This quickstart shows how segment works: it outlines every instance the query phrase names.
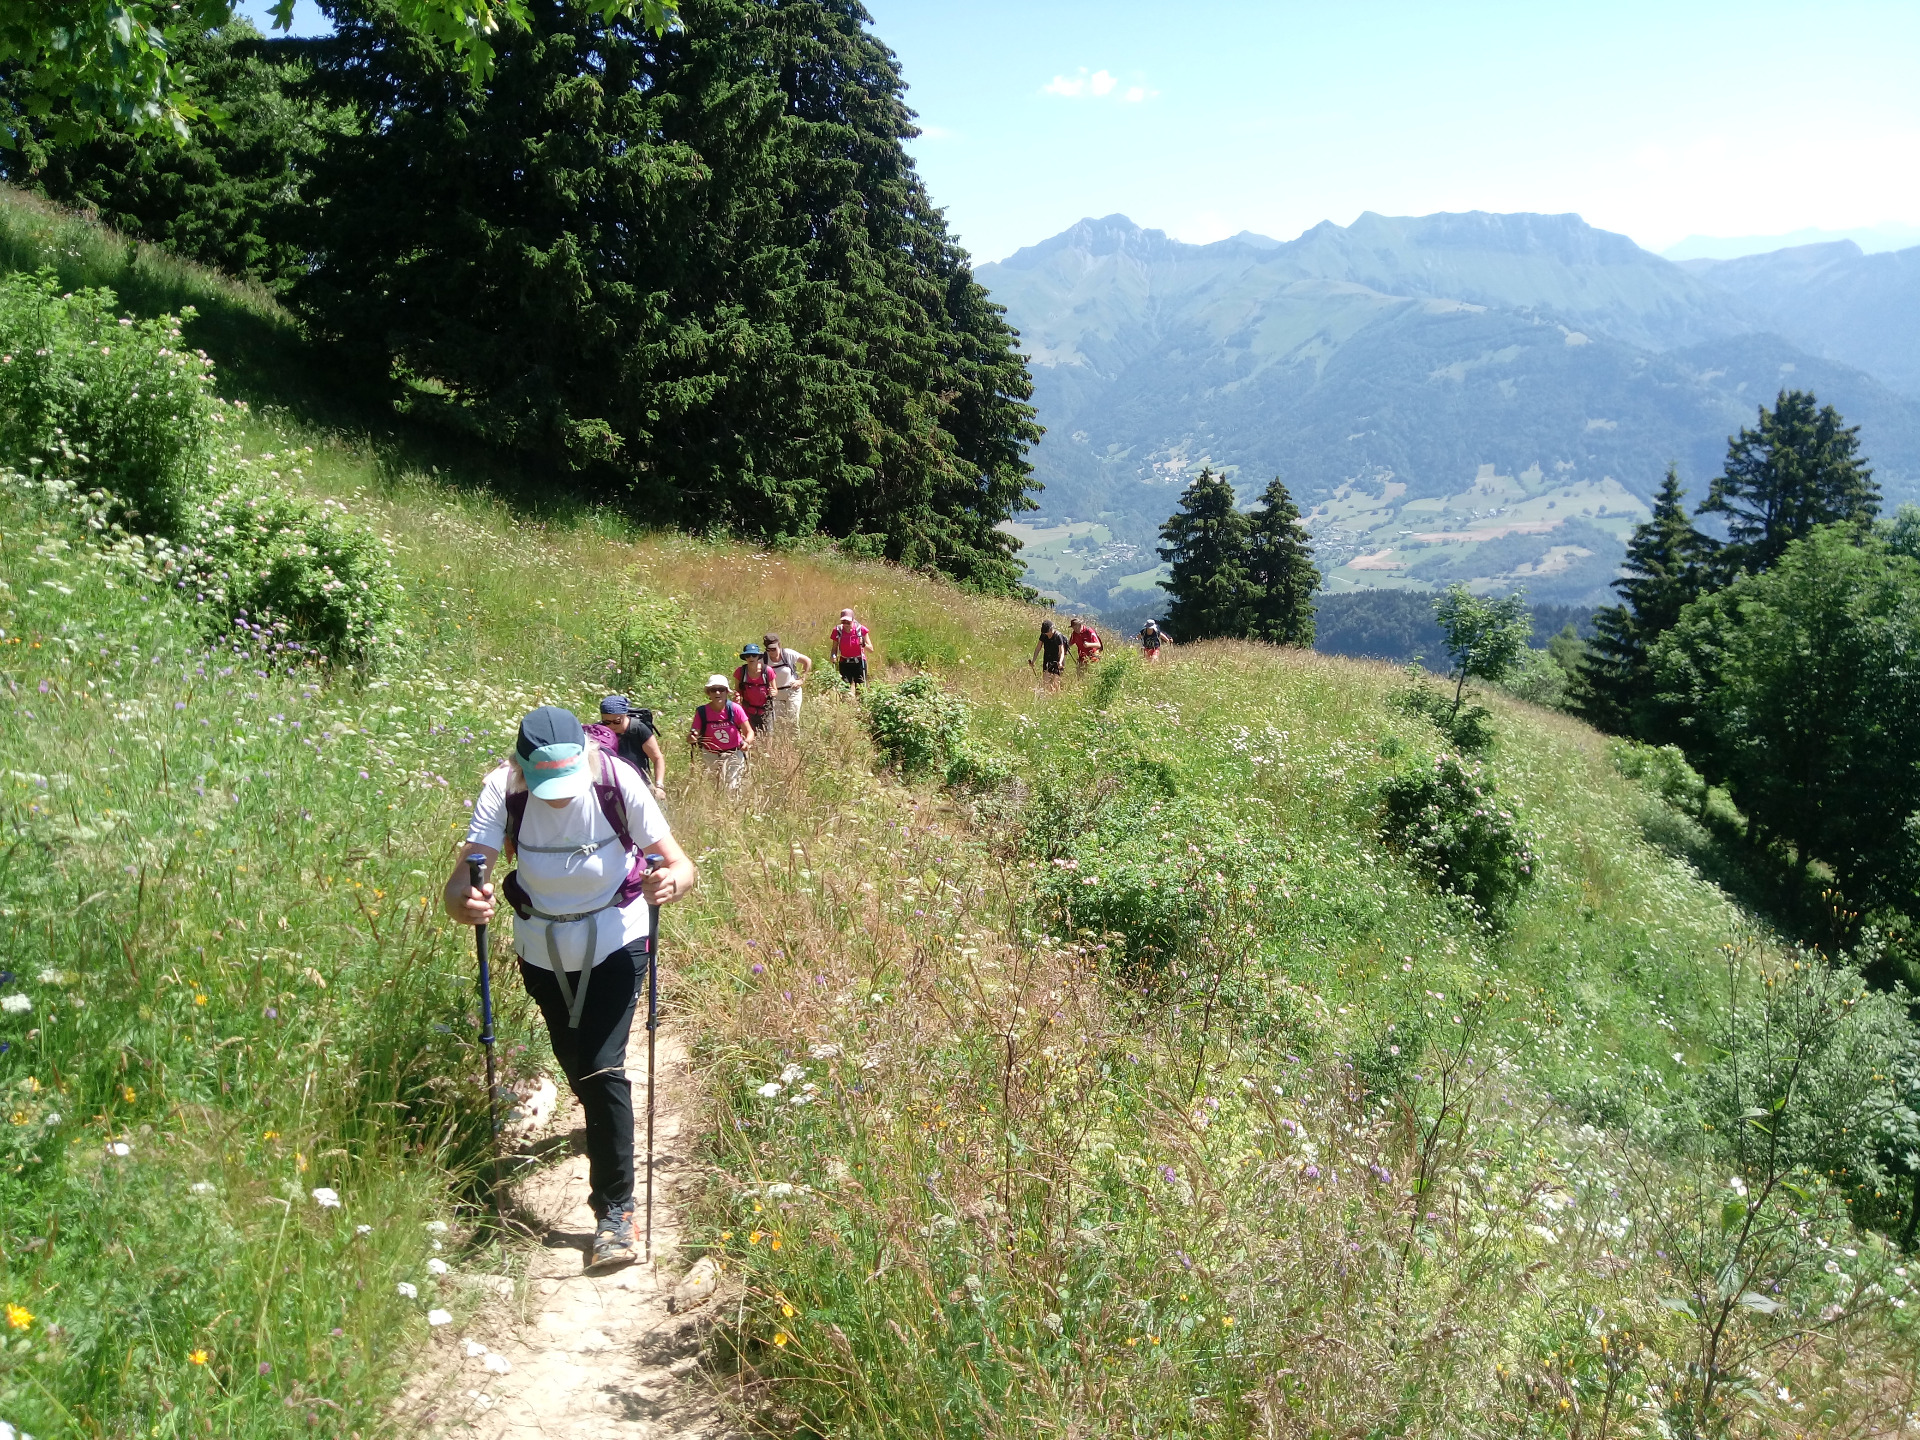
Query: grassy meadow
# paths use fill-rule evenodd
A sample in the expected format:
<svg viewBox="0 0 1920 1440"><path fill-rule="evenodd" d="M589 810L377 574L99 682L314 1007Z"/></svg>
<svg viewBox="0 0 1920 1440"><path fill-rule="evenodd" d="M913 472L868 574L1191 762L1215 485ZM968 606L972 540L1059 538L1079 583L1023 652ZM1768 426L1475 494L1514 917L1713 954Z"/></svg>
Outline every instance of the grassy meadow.
<svg viewBox="0 0 1920 1440"><path fill-rule="evenodd" d="M0 489L0 794L3 798L0 1193L0 1419L40 1436L385 1435L391 1396L515 1259L475 1223L486 1126L468 938L435 903L471 798L524 708L627 688L676 735L706 675L769 629L821 662L798 741L769 744L737 797L698 784L671 743L669 815L704 879L665 931L665 1003L697 1057L709 1177L688 1229L745 1286L707 1358L750 1432L774 1435L1886 1435L1906 1425L1916 1376L1906 1263L1816 1178L1728 1155L1706 1100L1734 1045L1728 1010L1804 993L1842 1018L1873 1007L1814 979L1661 838L1683 822L1611 766L1603 738L1564 717L1497 697L1487 777L1531 840L1534 876L1498 927L1433 886L1379 838L1380 785L1439 754L1438 732L1391 702L1405 678L1389 667L1234 643L1177 648L1152 668L1115 649L1095 674L1047 691L1024 665L1040 612L821 550L774 553L647 530L422 438L357 431L301 397L298 355L263 297L4 196L0 256L158 309L194 305L247 463L296 491L341 502L388 537L404 589L404 646L373 674L265 664L244 635L217 637L99 542L70 498L15 479ZM886 768L862 707L827 677L824 634L843 604L873 627L887 679L937 674L977 765L952 785ZM525 997L502 984L501 1048L514 1075L550 1064Z"/></svg>

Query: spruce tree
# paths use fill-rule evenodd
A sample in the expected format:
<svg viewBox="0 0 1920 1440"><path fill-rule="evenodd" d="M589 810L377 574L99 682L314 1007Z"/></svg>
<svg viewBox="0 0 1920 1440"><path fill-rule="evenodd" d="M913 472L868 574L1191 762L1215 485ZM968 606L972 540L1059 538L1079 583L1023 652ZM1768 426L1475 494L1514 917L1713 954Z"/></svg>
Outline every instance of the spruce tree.
<svg viewBox="0 0 1920 1440"><path fill-rule="evenodd" d="M1178 510L1161 526L1160 558L1171 565L1171 577L1159 584L1169 592L1168 628L1181 642L1244 635L1249 600L1248 567L1249 520L1238 508L1231 484L1205 467L1181 495Z"/></svg>
<svg viewBox="0 0 1920 1440"><path fill-rule="evenodd" d="M296 293L307 319L340 350L341 368L370 377L410 410L524 452L579 491L632 493L631 505L656 521L774 538L826 531L858 551L1004 593L1022 588L1016 542L997 527L1031 502L1026 449L1036 438L1028 374L1003 311L980 288L903 149L914 130L893 56L868 31L856 0L688 0L684 28L660 37L634 18L607 20L591 6L530 5L527 29L502 28L492 79L475 91L464 72L397 22L393 0L341 0L317 81L357 116L356 131L330 147L316 181L326 197L312 271Z"/></svg>
<svg viewBox="0 0 1920 1440"><path fill-rule="evenodd" d="M1259 506L1248 515L1248 599L1246 624L1249 637L1279 644L1311 648L1315 634L1314 598L1322 579L1313 560L1311 542L1300 520L1300 513L1283 481L1277 475L1263 493Z"/></svg>
<svg viewBox="0 0 1920 1440"><path fill-rule="evenodd" d="M1652 645L1677 622L1684 606L1708 590L1713 543L1696 529L1688 516L1676 467L1670 465L1648 520L1636 526L1628 546L1622 575L1612 583L1623 603L1597 611L1593 620L1595 635L1587 645L1581 675L1580 710L1591 723L1615 734L1645 734L1654 723L1647 709L1656 688L1649 658Z"/></svg>
<svg viewBox="0 0 1920 1440"><path fill-rule="evenodd" d="M1877 516L1882 495L1858 449L1858 427L1847 427L1833 406L1821 406L1809 391L1781 390L1772 411L1760 406L1756 428L1744 428L1730 440L1724 473L1715 479L1698 513L1726 515L1728 538L1718 557L1722 582L1742 570L1756 574L1771 567L1789 543L1820 525L1842 521L1864 524Z"/></svg>

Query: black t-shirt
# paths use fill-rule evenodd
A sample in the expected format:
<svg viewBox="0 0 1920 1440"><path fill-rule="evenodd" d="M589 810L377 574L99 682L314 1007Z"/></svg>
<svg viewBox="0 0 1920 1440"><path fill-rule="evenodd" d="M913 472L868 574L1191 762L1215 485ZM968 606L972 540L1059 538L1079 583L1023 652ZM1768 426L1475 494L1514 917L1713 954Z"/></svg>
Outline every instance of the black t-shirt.
<svg viewBox="0 0 1920 1440"><path fill-rule="evenodd" d="M617 754L635 767L644 779L652 781L651 763L643 748L648 741L654 738L655 731L637 715L630 715L626 730L617 736Z"/></svg>
<svg viewBox="0 0 1920 1440"><path fill-rule="evenodd" d="M1145 628L1139 633L1143 648L1157 648L1162 644L1165 634L1156 627L1150 626Z"/></svg>
<svg viewBox="0 0 1920 1440"><path fill-rule="evenodd" d="M1064 635L1056 630L1040 636L1040 642L1043 648L1044 663L1048 666L1062 665L1067 642Z"/></svg>

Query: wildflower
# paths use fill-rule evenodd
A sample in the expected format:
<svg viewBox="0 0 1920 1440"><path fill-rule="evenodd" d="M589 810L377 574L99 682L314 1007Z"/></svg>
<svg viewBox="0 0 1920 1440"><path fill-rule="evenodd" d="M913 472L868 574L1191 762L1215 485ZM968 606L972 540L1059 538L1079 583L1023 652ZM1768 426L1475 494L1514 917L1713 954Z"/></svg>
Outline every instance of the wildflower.
<svg viewBox="0 0 1920 1440"><path fill-rule="evenodd" d="M427 1267L430 1273L436 1276L446 1275L450 1268L445 1261L435 1258L427 1260Z"/></svg>
<svg viewBox="0 0 1920 1440"><path fill-rule="evenodd" d="M0 999L0 1010L9 1013L24 1013L32 1010L32 1002L30 997L24 994L15 993L7 995Z"/></svg>
<svg viewBox="0 0 1920 1440"><path fill-rule="evenodd" d="M451 1323L452 1318L451 1313L443 1309L435 1308L428 1311L427 1319L430 1326L437 1327Z"/></svg>
<svg viewBox="0 0 1920 1440"><path fill-rule="evenodd" d="M783 1347L789 1343L790 1337L784 1330L775 1332L774 1341L777 1347Z"/></svg>
<svg viewBox="0 0 1920 1440"><path fill-rule="evenodd" d="M131 1154L130 1146L123 1142L113 1142L107 1147L110 1154L118 1158L127 1158Z"/></svg>
<svg viewBox="0 0 1920 1440"><path fill-rule="evenodd" d="M783 1087L778 1081L769 1081L758 1088L757 1093L762 1097L768 1099L776 1098L782 1093Z"/></svg>
<svg viewBox="0 0 1920 1440"><path fill-rule="evenodd" d="M1744 1181L1737 1175L1729 1178L1729 1187L1738 1196L1744 1197L1748 1192L1748 1188Z"/></svg>
<svg viewBox="0 0 1920 1440"><path fill-rule="evenodd" d="M312 1190L312 1198L322 1208L339 1208L341 1204L340 1198L335 1190L330 1187L318 1187Z"/></svg>
<svg viewBox="0 0 1920 1440"><path fill-rule="evenodd" d="M768 1247L772 1250L777 1251L782 1248L782 1241L780 1236L776 1234L771 1237Z"/></svg>
<svg viewBox="0 0 1920 1440"><path fill-rule="evenodd" d="M449 1228L446 1222L438 1220L426 1222L425 1229L431 1234L446 1234Z"/></svg>
<svg viewBox="0 0 1920 1440"><path fill-rule="evenodd" d="M188 1359L189 1363L196 1366L204 1366L208 1363L209 1357L208 1352L204 1349L197 1349L190 1352Z"/></svg>
<svg viewBox="0 0 1920 1440"><path fill-rule="evenodd" d="M368 1224L360 1224L355 1226L355 1232L356 1236L363 1236L372 1233L372 1226Z"/></svg>
<svg viewBox="0 0 1920 1440"><path fill-rule="evenodd" d="M1319 1180L1321 1173L1318 1166L1313 1164L1308 1164L1302 1172L1306 1179L1315 1180Z"/></svg>
<svg viewBox="0 0 1920 1440"><path fill-rule="evenodd" d="M786 1182L777 1182L768 1186L767 1193L768 1198L787 1198L793 1194L793 1186Z"/></svg>
<svg viewBox="0 0 1920 1440"><path fill-rule="evenodd" d="M9 1301L5 1307L7 1323L10 1329L27 1330L34 1321L34 1315L25 1308Z"/></svg>
<svg viewBox="0 0 1920 1440"><path fill-rule="evenodd" d="M803 1067L790 1062L782 1071L779 1078L784 1084L792 1084L804 1078L806 1072Z"/></svg>
<svg viewBox="0 0 1920 1440"><path fill-rule="evenodd" d="M268 1140L278 1139L280 1134L277 1130L268 1130L263 1133L263 1139Z"/></svg>
<svg viewBox="0 0 1920 1440"><path fill-rule="evenodd" d="M488 1353L487 1346L469 1338L464 1344L464 1351L468 1358L478 1358Z"/></svg>
<svg viewBox="0 0 1920 1440"><path fill-rule="evenodd" d="M753 1245L757 1245L766 1233L757 1229L752 1231L749 1237L749 1243Z"/></svg>
<svg viewBox="0 0 1920 1440"><path fill-rule="evenodd" d="M1229 1315L1221 1317L1221 1325L1225 1328L1231 1328L1234 1324L1234 1317Z"/></svg>
<svg viewBox="0 0 1920 1440"><path fill-rule="evenodd" d="M262 1376L271 1375L273 1367L270 1362L260 1361L257 1367L257 1373Z"/></svg>
<svg viewBox="0 0 1920 1440"><path fill-rule="evenodd" d="M200 1181L191 1183L188 1190L193 1194L204 1194L211 1193L214 1188L210 1182Z"/></svg>
<svg viewBox="0 0 1920 1440"><path fill-rule="evenodd" d="M417 1287L409 1282L399 1282L396 1286L396 1292L403 1298L416 1299L418 1295Z"/></svg>

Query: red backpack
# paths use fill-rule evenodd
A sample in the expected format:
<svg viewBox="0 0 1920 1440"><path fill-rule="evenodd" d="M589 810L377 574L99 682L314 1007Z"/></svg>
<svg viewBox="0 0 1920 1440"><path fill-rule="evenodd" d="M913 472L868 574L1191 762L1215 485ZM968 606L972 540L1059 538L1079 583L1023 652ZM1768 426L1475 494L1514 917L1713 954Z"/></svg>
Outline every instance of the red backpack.
<svg viewBox="0 0 1920 1440"><path fill-rule="evenodd" d="M764 712L771 702L775 687L771 669L764 665L758 677L750 676L744 663L733 672L734 687L742 703L749 712ZM758 698L753 694L758 691Z"/></svg>

